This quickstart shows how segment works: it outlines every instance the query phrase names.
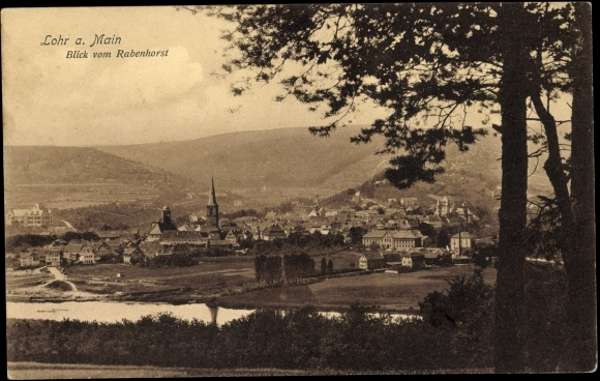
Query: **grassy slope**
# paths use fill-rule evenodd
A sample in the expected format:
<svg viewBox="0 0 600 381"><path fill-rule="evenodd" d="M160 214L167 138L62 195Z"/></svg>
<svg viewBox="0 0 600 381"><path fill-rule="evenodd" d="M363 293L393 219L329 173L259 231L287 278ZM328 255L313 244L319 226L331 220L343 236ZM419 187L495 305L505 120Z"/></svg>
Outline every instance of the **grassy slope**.
<svg viewBox="0 0 600 381"><path fill-rule="evenodd" d="M247 192L249 197L266 197L255 191L265 185L269 196L282 189L293 195L310 194L330 195L345 189L355 187L381 173L387 166L387 157L373 154L381 146L382 140L378 139L368 145L353 145L348 139L359 131L359 127L351 127L334 132L328 139L317 138L309 134L305 128L295 128L223 134L190 141L126 146L98 147L103 151L165 169L203 184L207 183L210 175L215 175L220 187ZM448 146L447 159L444 165L447 173L440 176L435 184L417 184L413 188L400 192L390 186L381 197L396 197L439 193L453 195L465 195L481 204L488 204L494 200L493 193L499 191L500 177L500 137L490 135L480 139L468 152L462 153L453 145ZM542 170L538 169L529 179L531 194L548 192L549 184ZM530 165L532 172L536 162L532 160Z"/></svg>
<svg viewBox="0 0 600 381"><path fill-rule="evenodd" d="M189 180L160 169L112 155L92 148L84 147L18 146L4 146L5 196L8 207L30 207L32 203L40 202L54 208L72 207L117 201L152 200L175 189L179 191L188 187L193 183Z"/></svg>
<svg viewBox="0 0 600 381"><path fill-rule="evenodd" d="M334 190L352 186L366 180L375 173L374 169L382 159L373 155L376 145L354 145L349 142L350 136L357 132L358 128L342 129L326 140L312 136L305 128L291 128L262 131L257 131L223 134L190 141L124 146L97 147L104 151L133 160L153 165L207 185L211 175L215 176L219 187L230 189L257 189L265 185L269 188L315 188L321 190Z"/></svg>

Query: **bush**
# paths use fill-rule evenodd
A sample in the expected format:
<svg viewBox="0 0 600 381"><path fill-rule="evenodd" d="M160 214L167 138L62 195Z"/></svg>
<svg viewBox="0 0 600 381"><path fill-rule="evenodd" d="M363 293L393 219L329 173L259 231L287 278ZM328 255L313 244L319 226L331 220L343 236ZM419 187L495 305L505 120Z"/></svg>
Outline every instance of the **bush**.
<svg viewBox="0 0 600 381"><path fill-rule="evenodd" d="M184 321L169 315L147 316L136 322L125 321L107 324L70 321L7 320L7 361L58 362L224 368L243 368L332 369L381 371L385 370L492 369L493 342L494 294L492 287L484 284L481 272L475 272L473 276L454 278L446 291L430 293L419 305L423 320L402 321L393 319L388 313L370 314L374 308L355 305L338 318L326 318L310 307L283 313L273 310L260 310L243 318L234 320L220 327L199 321ZM528 320L524 325L528 371L556 371L564 344L565 321L563 308L566 296L564 273L540 268L528 268L526 292Z"/></svg>
<svg viewBox="0 0 600 381"><path fill-rule="evenodd" d="M149 267L177 266L191 266L197 264L197 260L188 254L176 254L172 255L166 255L149 258L145 261L141 263Z"/></svg>

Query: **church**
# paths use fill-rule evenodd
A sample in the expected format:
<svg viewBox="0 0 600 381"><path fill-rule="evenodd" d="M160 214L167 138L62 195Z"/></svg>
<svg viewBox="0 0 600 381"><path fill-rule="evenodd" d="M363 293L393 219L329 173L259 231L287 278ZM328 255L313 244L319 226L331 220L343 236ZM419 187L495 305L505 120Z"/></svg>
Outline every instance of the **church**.
<svg viewBox="0 0 600 381"><path fill-rule="evenodd" d="M162 208L160 221L154 222L146 238L147 242L158 241L169 241L185 235L185 241L193 240L194 241L203 242L205 246L209 246L212 240L215 244L223 239L223 233L220 226L219 219L219 206L217 202L214 182L214 180L211 176L211 182L209 190L206 217L206 224L200 230L188 231L179 231L172 218L170 209L167 205Z"/></svg>
<svg viewBox="0 0 600 381"><path fill-rule="evenodd" d="M216 198L216 194L214 184L214 180L211 176L211 185L209 191L209 197L207 205L206 224L202 229L202 231L208 233L210 239L222 239L222 233L221 228L219 222L219 207Z"/></svg>

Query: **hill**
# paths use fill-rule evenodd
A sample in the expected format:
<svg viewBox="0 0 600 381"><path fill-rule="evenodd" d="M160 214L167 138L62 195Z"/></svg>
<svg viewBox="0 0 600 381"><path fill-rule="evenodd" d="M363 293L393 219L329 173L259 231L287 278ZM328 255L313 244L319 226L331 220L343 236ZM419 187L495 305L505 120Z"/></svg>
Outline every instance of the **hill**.
<svg viewBox="0 0 600 381"><path fill-rule="evenodd" d="M106 153L92 148L82 147L26 146L4 146L4 173L5 201L8 207L30 206L32 203L39 202L53 208L67 208L112 202L144 201L148 202L162 196L174 195L194 184L190 180L163 170Z"/></svg>
<svg viewBox="0 0 600 381"><path fill-rule="evenodd" d="M161 168L207 186L211 175L214 175L218 187L240 193L249 198L271 198L330 194L365 181L375 175L377 167L386 159L373 155L377 147L373 144L367 145L354 145L349 142L350 136L357 132L357 128L341 129L328 138L319 138L312 135L304 127L272 130L229 133L189 141L123 146L106 146L97 148L111 154Z"/></svg>
<svg viewBox="0 0 600 381"><path fill-rule="evenodd" d="M436 197L445 195L455 200L468 201L473 205L491 211L499 206L499 198L501 191L501 148L499 136L489 135L481 138L465 152L461 152L454 146L448 146L447 157L443 164L446 172L437 176L434 183L419 182L407 189L400 190L384 180L384 170L378 171L374 177L356 186L336 194L328 198L326 203L330 205L342 205L348 201L356 191L360 191L362 196L381 201L385 201L391 198L414 197L427 204L431 203ZM529 159L530 175L528 179L528 197L532 199L539 195L547 195L552 193L550 184L542 167L545 157L541 157L537 163L537 159Z"/></svg>
<svg viewBox="0 0 600 381"><path fill-rule="evenodd" d="M350 137L359 132L360 126L339 129L327 138L318 138L310 134L306 128L296 128L230 133L190 141L123 146L97 147L101 150L122 157L161 168L206 185L211 175L215 176L219 187L240 193L251 199L269 199L274 203L288 198L314 195L329 196L346 189L356 187L381 175L386 167L389 157L374 154L382 142L381 138L367 145L356 145L349 142ZM486 205L500 193L500 138L492 135L485 136L467 152L461 154L455 146L449 146L445 164L446 173L438 177L438 181L433 184L420 183L409 189L400 192L391 186L381 189L380 196L419 195L435 194L466 195L474 200L483 198ZM548 193L549 185L540 163L536 173L529 178L531 194ZM536 164L533 160L530 165L532 171Z"/></svg>
<svg viewBox="0 0 600 381"><path fill-rule="evenodd" d="M189 141L122 146L88 147L4 147L5 173L5 205L9 208L28 206L38 201L50 207L62 209L78 207L82 209L65 214L65 218L81 214L82 223L88 224L98 220L111 221L125 218L120 214L126 204L130 210L128 224L144 223L151 212L138 209L155 209L164 204L170 204L178 213L204 213L209 177L214 174L220 203L224 212L245 208L258 208L275 205L294 198L320 196L343 202L350 193L343 190L360 188L366 197L371 191L373 197L381 199L415 196L421 198L442 194L468 200L479 206L493 208L500 191L500 137L485 136L466 153L461 153L453 146L449 147L444 173L432 184L419 183L409 189L400 191L388 184L374 185L374 179L380 179L390 157L374 154L382 140L365 145L350 144L349 140L361 127L341 128L328 138L315 138L304 128L298 128L230 133ZM529 178L531 195L548 192L549 185L540 163L536 173Z"/></svg>

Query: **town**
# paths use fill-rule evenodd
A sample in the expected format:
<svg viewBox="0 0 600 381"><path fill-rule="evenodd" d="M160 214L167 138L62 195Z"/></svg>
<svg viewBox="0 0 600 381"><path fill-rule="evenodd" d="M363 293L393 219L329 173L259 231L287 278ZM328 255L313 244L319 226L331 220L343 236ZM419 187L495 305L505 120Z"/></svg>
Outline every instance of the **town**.
<svg viewBox="0 0 600 381"><path fill-rule="evenodd" d="M327 254L326 260L336 269L383 270L392 273L420 270L433 265L444 266L471 262L476 249L494 245L494 237L476 237L473 232L477 229L479 218L464 200L451 200L446 196L439 197L429 205L421 205L415 197L389 199L384 203L365 197L357 191L348 205L340 208L321 207L318 200L311 202L292 201L283 212L269 211L262 216L243 215L233 218L221 218L214 180L211 180L205 217L190 213L186 222L177 226L168 205L163 207L149 231L113 230L98 230L86 233L91 239L82 238L74 227L69 233L63 229L64 235L43 246L27 246L7 254L9 267L19 269L49 266L93 265L103 263L141 264L160 257L196 256L243 256L255 253L258 242L290 242L301 237L327 237L346 249L341 255ZM12 226L44 228L52 223L52 212L36 204L30 209L12 209L7 216L7 223Z"/></svg>

